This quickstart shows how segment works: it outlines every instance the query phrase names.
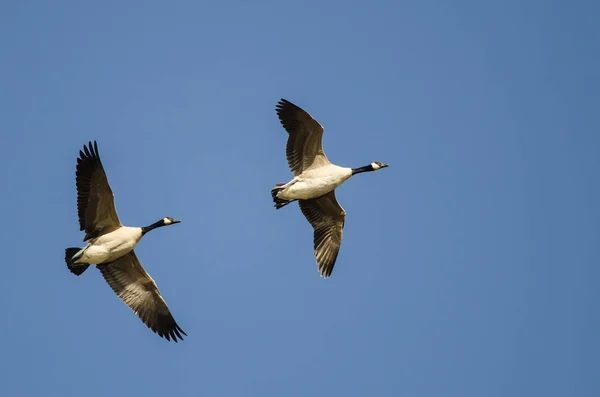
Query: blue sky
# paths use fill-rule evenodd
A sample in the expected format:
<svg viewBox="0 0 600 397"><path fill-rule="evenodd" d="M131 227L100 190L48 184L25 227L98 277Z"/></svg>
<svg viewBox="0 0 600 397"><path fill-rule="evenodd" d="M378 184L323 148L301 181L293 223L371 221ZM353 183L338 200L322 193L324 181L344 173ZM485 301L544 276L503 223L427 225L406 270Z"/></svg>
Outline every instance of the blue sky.
<svg viewBox="0 0 600 397"><path fill-rule="evenodd" d="M183 395L192 396L600 396L599 247L600 100L598 2L506 1L501 2L375 1L354 4L338 1L107 2L5 2L0 5L0 174L3 182L1 239L3 252L0 300L5 325L0 328L0 391L7 396ZM95 269L75 278L63 263L64 248L82 243L77 221L74 175L77 153L87 140L97 140L123 223L142 226L168 215L182 220L182 224L148 234L136 250L188 337L178 345L164 341L148 330L116 297ZM308 110L325 128L324 143L327 156L337 164L356 167L378 160L392 165L381 172L356 176L338 190L338 199L348 213L341 252L331 279L319 278L312 251L312 230L295 204L275 212L269 195L272 184L290 180L284 151L287 134L280 126L273 107L281 96Z"/></svg>

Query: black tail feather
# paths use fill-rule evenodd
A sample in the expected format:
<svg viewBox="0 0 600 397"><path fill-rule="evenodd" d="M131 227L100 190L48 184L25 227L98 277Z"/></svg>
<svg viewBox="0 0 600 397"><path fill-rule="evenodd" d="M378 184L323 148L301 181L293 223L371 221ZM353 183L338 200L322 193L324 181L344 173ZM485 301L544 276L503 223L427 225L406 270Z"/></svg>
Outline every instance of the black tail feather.
<svg viewBox="0 0 600 397"><path fill-rule="evenodd" d="M75 248L67 248L65 251L65 261L70 271L74 274L78 276L82 274L89 266L89 264L79 264L71 263L75 254L79 252L82 249L74 247Z"/></svg>
<svg viewBox="0 0 600 397"><path fill-rule="evenodd" d="M281 186L282 185L276 185L276 186L276 187L271 190L272 197L275 204L275 209L279 209L296 200L289 200L278 198L277 195L279 191L283 190L283 188L277 186Z"/></svg>

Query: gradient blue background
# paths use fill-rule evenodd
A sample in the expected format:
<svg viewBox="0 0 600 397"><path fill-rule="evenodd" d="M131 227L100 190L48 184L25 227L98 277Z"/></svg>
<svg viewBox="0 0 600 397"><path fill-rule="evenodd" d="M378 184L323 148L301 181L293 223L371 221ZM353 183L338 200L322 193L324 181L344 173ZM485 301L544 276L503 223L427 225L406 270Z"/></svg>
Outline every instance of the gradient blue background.
<svg viewBox="0 0 600 397"><path fill-rule="evenodd" d="M411 1L391 2L159 1L13 1L0 4L0 169L2 185L2 244L0 392L3 396L528 396L600 396L599 290L600 51L597 1ZM144 226L166 215L184 220L180 225L150 233L138 246L138 256L158 284L175 317L190 337L178 344L168 343L149 331L113 293L94 268L78 278L69 273L63 261L64 247L82 244L76 216L75 159L84 142L97 139L123 223ZM354 178L338 190L338 198L348 213L342 249L331 279L319 278L312 251L312 230L295 204L275 212L269 192L273 184L290 180L284 153L286 137L273 108L281 96L308 110L325 128L324 144L328 157L337 164L357 167L376 160L392 164L387 170Z"/></svg>

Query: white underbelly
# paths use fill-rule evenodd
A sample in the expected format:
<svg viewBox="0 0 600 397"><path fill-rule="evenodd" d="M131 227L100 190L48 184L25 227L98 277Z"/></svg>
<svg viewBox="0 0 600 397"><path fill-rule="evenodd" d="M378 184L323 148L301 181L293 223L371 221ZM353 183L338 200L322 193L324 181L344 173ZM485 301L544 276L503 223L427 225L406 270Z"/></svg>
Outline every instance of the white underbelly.
<svg viewBox="0 0 600 397"><path fill-rule="evenodd" d="M322 178L318 179L313 179L306 181L301 180L294 183L290 186L279 193L278 197L283 199L290 200L296 199L305 200L319 197L335 189L343 183L343 181L335 180L332 178Z"/></svg>
<svg viewBox="0 0 600 397"><path fill-rule="evenodd" d="M83 255L77 262L81 263L96 264L100 264L104 263L111 262L129 253L134 247L134 245L126 244L110 249L108 247L99 245L91 245L85 250Z"/></svg>
<svg viewBox="0 0 600 397"><path fill-rule="evenodd" d="M137 244L141 238L141 230L133 228L126 228L122 228L93 240L85 250L81 258L76 261L78 263L99 264L111 262L131 252Z"/></svg>

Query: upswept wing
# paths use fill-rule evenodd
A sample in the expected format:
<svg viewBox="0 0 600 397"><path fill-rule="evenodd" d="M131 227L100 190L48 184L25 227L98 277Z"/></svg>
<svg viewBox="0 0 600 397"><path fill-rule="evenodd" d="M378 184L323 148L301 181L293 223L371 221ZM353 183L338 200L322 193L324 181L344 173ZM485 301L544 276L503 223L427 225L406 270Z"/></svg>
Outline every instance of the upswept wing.
<svg viewBox="0 0 600 397"><path fill-rule="evenodd" d="M289 167L293 172L295 176L299 175L305 170L311 167L325 165L330 163L323 150L322 145L323 127L304 110L285 99L281 99L276 106L276 111L282 125L289 135L286 147L286 155Z"/></svg>
<svg viewBox="0 0 600 397"><path fill-rule="evenodd" d="M114 203L114 195L109 184L102 164L99 155L97 144L94 140L94 143L90 142L88 146L84 146L84 150L80 151L80 155L77 161L76 177L78 214L80 226L80 230L85 231L84 241L113 231L122 226L117 214Z"/></svg>

